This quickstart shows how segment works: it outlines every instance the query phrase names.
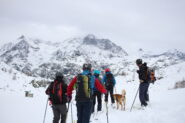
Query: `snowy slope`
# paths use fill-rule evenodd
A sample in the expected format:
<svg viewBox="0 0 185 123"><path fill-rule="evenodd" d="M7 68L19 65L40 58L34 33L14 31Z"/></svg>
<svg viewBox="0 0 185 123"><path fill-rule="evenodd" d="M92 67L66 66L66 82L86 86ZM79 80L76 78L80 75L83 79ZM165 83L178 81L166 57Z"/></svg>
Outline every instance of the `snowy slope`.
<svg viewBox="0 0 185 123"><path fill-rule="evenodd" d="M109 102L109 123L116 123L114 122L120 123L124 122L131 123L141 123L145 122L150 123L167 123L165 122L174 123L184 123L185 109L185 104L184 106L185 99L183 98L185 93L185 89L178 89L174 90L172 89L176 81L182 80L185 76L184 74L185 70L185 63L172 66L165 69L166 75L164 79L159 80L153 85L151 84L149 89L150 95L150 102L148 107L144 110L139 110L134 107L139 107L140 105L139 101L137 96L137 98L133 109L130 113L130 108L139 84L137 79L133 82L126 82L126 78L122 76L115 77L117 81L116 90L119 94L122 89L126 89L127 93L127 98L126 111L117 110L112 108ZM25 98L23 92L19 91L16 93L8 91L4 91L0 90L0 98L2 99L0 102L1 107L0 116L1 116L0 121L2 123L11 123L16 121L18 123L38 123L43 122L43 118L46 104L47 97L44 92L46 90L43 88L34 90L34 98ZM106 123L106 110L104 102L103 104L103 113L98 116L99 120L92 120L92 123ZM46 123L52 122L52 109L48 106L46 118ZM72 110L73 119L76 120L76 109L75 102L73 99L72 103L72 107L73 111ZM68 115L67 123L71 123L71 106Z"/></svg>

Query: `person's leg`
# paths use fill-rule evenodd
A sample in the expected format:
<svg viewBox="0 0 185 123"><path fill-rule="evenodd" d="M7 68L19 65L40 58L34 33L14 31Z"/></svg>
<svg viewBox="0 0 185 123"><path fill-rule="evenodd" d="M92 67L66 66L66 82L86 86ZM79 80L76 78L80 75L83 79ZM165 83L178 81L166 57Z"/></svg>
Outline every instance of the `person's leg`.
<svg viewBox="0 0 185 123"><path fill-rule="evenodd" d="M77 119L78 117L77 123L82 123L83 113L83 103L78 101L76 104L77 108Z"/></svg>
<svg viewBox="0 0 185 123"><path fill-rule="evenodd" d="M149 83L147 83L146 86L145 99L145 101L149 101L149 93L148 89L149 87Z"/></svg>
<svg viewBox="0 0 185 123"><path fill-rule="evenodd" d="M59 110L57 105L52 105L53 115L54 115L53 119L53 123L59 123L60 117L60 110Z"/></svg>
<svg viewBox="0 0 185 123"><path fill-rule="evenodd" d="M101 94L99 91L97 94L97 98L98 102L97 111L101 111L102 107L102 103Z"/></svg>
<svg viewBox="0 0 185 123"><path fill-rule="evenodd" d="M105 102L109 103L108 102L108 96L110 92L107 88L107 93L105 95Z"/></svg>
<svg viewBox="0 0 185 123"><path fill-rule="evenodd" d="M96 102L96 92L94 92L93 97L93 104L92 109L92 113L94 113L94 110Z"/></svg>
<svg viewBox="0 0 185 123"><path fill-rule="evenodd" d="M91 109L93 104L92 101L86 101L88 102L84 102L83 107L83 111L82 116L83 114L82 122L80 123L89 123L91 114Z"/></svg>
<svg viewBox="0 0 185 123"><path fill-rule="evenodd" d="M146 106L147 104L145 101L145 92L146 90L145 83L140 83L139 90L139 97L141 104L141 106Z"/></svg>
<svg viewBox="0 0 185 123"><path fill-rule="evenodd" d="M113 96L113 92L114 88L112 87L110 91L110 95L112 104L115 103L114 97Z"/></svg>
<svg viewBox="0 0 185 123"><path fill-rule="evenodd" d="M67 109L66 104L62 104L61 106L60 104L60 108L61 118L61 123L66 123Z"/></svg>

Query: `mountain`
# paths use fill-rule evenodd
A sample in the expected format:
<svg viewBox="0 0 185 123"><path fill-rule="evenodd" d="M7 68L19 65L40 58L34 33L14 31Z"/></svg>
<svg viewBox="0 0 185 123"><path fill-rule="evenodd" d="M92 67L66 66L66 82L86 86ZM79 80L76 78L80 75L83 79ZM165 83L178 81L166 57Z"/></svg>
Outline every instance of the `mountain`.
<svg viewBox="0 0 185 123"><path fill-rule="evenodd" d="M154 54L145 50L140 48L134 58L125 51L125 50L108 39L104 39L98 38L91 34L84 37L79 37L73 38L60 42L53 43L48 41L44 41L39 39L34 39L23 36L19 37L14 43L8 43L3 46L0 50L0 61L5 63L16 70L29 76L35 77L48 78L52 79L57 71L63 72L69 81L71 77L77 74L81 71L81 67L83 63L91 63L94 69L98 69L103 71L106 67L110 67L112 71L115 75L122 75L127 76L133 73L137 68L134 61L138 58L142 58L144 62L147 62L149 67L155 68L158 72L160 77L164 75L163 69L170 66L181 63L185 61L185 53L177 50L172 50L159 54ZM129 78L128 76L128 81L132 81L133 77Z"/></svg>
<svg viewBox="0 0 185 123"><path fill-rule="evenodd" d="M159 54L143 54L142 57L143 59L147 59L148 62L152 60L153 63L152 64L153 67L158 68L162 68L177 64L184 62L185 62L185 53L175 49L176 50L170 50L166 52Z"/></svg>
<svg viewBox="0 0 185 123"><path fill-rule="evenodd" d="M3 62L17 70L29 76L38 77L48 78L52 78L57 71L61 71L67 76L72 76L77 74L81 69L82 63L91 63L95 69L103 69L109 66L124 63L125 59L129 54L119 46L112 42L108 39L100 39L91 34L81 38L73 38L62 42L54 43L37 39L26 38L25 36L20 36L14 44L10 43L3 46L0 51L0 61Z"/></svg>

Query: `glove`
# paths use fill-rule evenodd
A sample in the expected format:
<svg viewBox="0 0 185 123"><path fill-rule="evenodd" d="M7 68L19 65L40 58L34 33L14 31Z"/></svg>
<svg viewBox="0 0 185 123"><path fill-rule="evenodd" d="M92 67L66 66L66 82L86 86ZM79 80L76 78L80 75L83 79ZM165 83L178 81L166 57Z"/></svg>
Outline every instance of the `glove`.
<svg viewBox="0 0 185 123"><path fill-rule="evenodd" d="M49 96L48 100L49 102L50 107L52 105L52 101L51 96Z"/></svg>
<svg viewBox="0 0 185 123"><path fill-rule="evenodd" d="M52 105L52 101L50 99L49 101L49 105L51 106Z"/></svg>
<svg viewBox="0 0 185 123"><path fill-rule="evenodd" d="M140 80L140 83L143 83L144 81L145 80Z"/></svg>
<svg viewBox="0 0 185 123"><path fill-rule="evenodd" d="M67 102L71 102L72 96L67 96Z"/></svg>

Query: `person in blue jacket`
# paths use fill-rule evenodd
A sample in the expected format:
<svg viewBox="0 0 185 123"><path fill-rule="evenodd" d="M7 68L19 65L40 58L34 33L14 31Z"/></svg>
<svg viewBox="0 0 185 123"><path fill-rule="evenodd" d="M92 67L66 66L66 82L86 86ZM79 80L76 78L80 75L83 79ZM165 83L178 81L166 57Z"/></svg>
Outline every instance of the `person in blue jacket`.
<svg viewBox="0 0 185 123"><path fill-rule="evenodd" d="M108 100L108 96L110 92L111 102L113 106L115 102L113 95L114 92L113 92L116 82L115 78L114 77L109 68L106 68L105 70L105 74L103 78L103 82L105 86L106 90L107 88L107 93L105 95L105 101L107 104Z"/></svg>
<svg viewBox="0 0 185 123"><path fill-rule="evenodd" d="M102 93L99 91L98 90L95 86L94 88L93 95L93 103L92 112L93 114L95 110L94 110L96 103L96 98L98 103L97 108L97 112L101 111L102 107L102 97L101 99ZM102 79L100 76L100 71L98 70L94 70L93 73L95 77L96 78L100 81L103 86Z"/></svg>

